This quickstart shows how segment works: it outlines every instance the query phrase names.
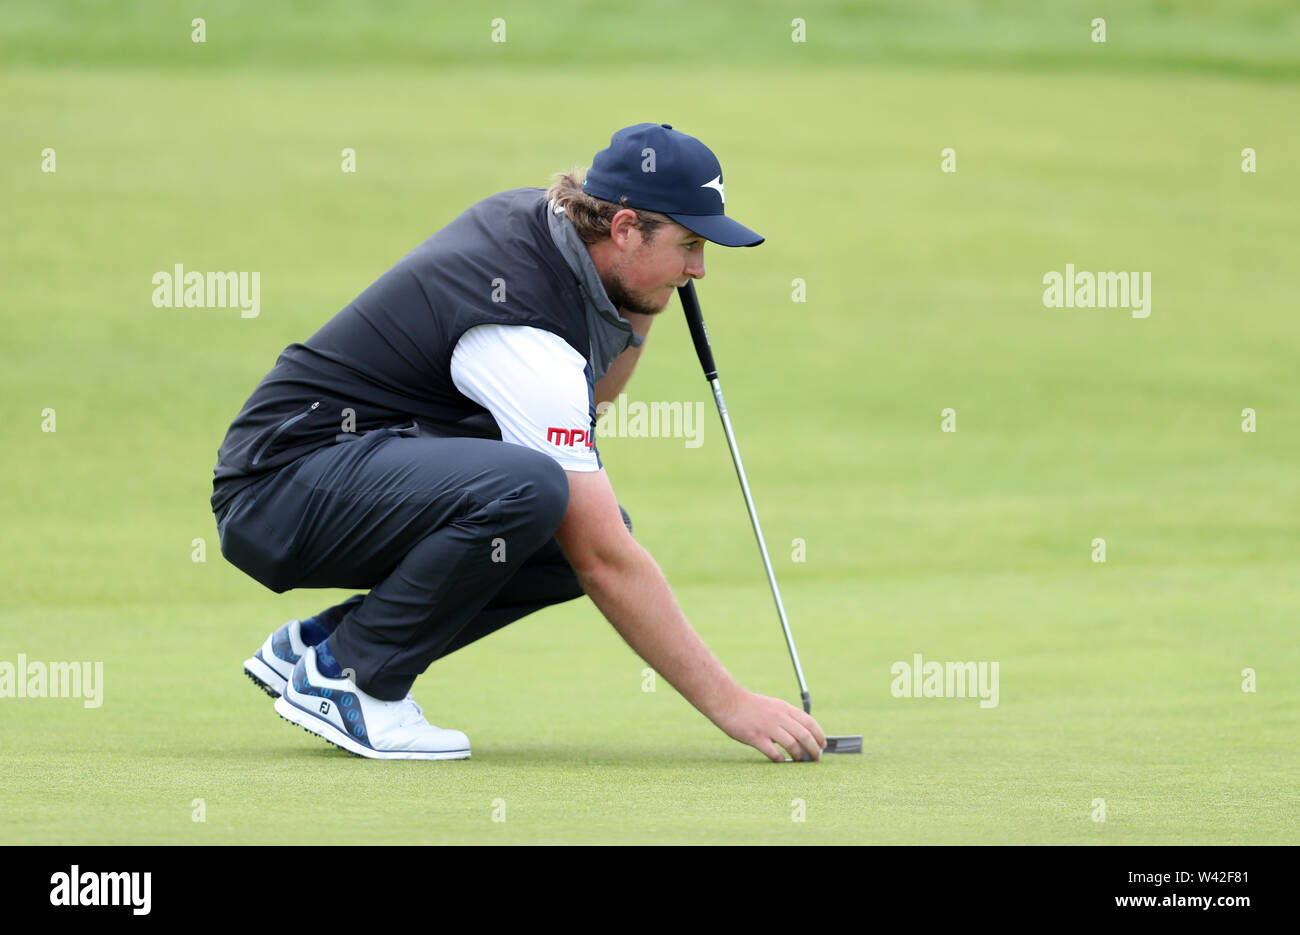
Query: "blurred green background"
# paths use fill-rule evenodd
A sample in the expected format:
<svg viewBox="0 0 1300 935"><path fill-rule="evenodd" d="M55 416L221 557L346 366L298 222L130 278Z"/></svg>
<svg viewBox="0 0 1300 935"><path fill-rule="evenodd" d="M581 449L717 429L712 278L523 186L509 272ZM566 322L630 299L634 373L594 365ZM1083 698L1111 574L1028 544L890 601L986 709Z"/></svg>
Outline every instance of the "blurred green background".
<svg viewBox="0 0 1300 935"><path fill-rule="evenodd" d="M0 660L103 660L104 706L86 710L77 699L0 699L0 843L1296 843L1300 652L1296 642L1300 429L1295 397L1300 5L1274 2L534 4L5 3L0 3L4 325ZM782 768L724 737L665 684L645 693L641 664L586 599L544 611L435 666L415 687L431 721L469 733L475 758L458 764L357 761L283 723L239 668L275 625L340 600L344 592L269 593L222 560L208 503L215 452L240 405L287 344L304 339L402 255L478 198L587 163L616 128L645 120L668 122L712 146L725 168L729 213L768 237L756 250L708 249L700 292L730 409L821 722L829 733L864 733L866 755ZM653 328L630 398L705 403L705 440L605 438L599 446L615 488L699 631L744 685L794 700L798 694L724 440L678 311L670 307ZM1000 701L892 698L890 665L913 657L1000 662ZM151 275L180 263L188 270L259 270L262 310L153 308ZM1044 308L1042 276L1066 267L1152 273L1151 311ZM332 789L330 823L306 822ZM206 42L191 42L193 16L205 18ZM1095 17L1106 19L1106 43L1090 41ZM340 171L343 149L356 150L356 173ZM957 432L941 432L943 409L955 410Z"/></svg>

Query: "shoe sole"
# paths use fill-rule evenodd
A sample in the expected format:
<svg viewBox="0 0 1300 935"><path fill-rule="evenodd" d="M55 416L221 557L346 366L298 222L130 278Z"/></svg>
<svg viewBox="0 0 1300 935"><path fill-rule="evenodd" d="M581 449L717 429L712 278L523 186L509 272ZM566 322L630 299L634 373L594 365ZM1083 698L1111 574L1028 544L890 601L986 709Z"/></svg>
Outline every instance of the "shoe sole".
<svg viewBox="0 0 1300 935"><path fill-rule="evenodd" d="M353 755L364 758L381 759L447 760L471 758L471 750L467 748L462 750L432 752L410 751L380 751L361 744L312 712L302 708L285 695L281 695L275 703L275 710L283 719L302 728L312 734Z"/></svg>
<svg viewBox="0 0 1300 935"><path fill-rule="evenodd" d="M253 682L267 694L273 698L279 698L282 694L287 683L287 679L274 670L258 656L255 655L244 662L244 672Z"/></svg>

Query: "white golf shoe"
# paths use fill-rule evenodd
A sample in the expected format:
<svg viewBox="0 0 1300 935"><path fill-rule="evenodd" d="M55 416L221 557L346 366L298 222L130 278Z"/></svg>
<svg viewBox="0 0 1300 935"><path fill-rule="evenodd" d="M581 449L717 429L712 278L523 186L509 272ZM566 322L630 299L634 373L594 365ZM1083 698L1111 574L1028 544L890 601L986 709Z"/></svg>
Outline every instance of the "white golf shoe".
<svg viewBox="0 0 1300 935"><path fill-rule="evenodd" d="M470 758L470 741L462 731L434 727L425 719L422 709L409 693L402 701L386 702L362 692L350 678L329 678L318 672L315 648L307 646L293 669L283 692L275 704L276 711L287 720L357 756L382 759L418 759L441 760Z"/></svg>
<svg viewBox="0 0 1300 935"><path fill-rule="evenodd" d="M282 693L295 665L308 647L303 640L299 619L289 621L270 634L255 654L244 662L244 672L251 680L273 698L278 698Z"/></svg>

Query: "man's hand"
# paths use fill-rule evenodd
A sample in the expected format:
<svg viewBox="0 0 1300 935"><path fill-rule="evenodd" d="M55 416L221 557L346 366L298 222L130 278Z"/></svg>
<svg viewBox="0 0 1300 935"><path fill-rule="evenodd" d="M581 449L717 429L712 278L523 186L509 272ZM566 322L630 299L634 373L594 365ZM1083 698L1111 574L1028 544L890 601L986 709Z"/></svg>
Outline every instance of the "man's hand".
<svg viewBox="0 0 1300 935"><path fill-rule="evenodd" d="M755 694L738 685L689 624L654 559L631 537L624 523L604 469L594 472L567 472L571 493L567 512L555 535L585 592L632 649L718 727L734 739L753 746L775 761L785 761L778 744L796 758L819 759L827 739L815 719L784 701Z"/></svg>
<svg viewBox="0 0 1300 935"><path fill-rule="evenodd" d="M729 705L718 712L714 719L716 725L735 740L751 745L774 761L783 762L785 758L778 745L794 760L806 759L819 760L826 745L826 737L817 722L808 714L783 700L742 690Z"/></svg>

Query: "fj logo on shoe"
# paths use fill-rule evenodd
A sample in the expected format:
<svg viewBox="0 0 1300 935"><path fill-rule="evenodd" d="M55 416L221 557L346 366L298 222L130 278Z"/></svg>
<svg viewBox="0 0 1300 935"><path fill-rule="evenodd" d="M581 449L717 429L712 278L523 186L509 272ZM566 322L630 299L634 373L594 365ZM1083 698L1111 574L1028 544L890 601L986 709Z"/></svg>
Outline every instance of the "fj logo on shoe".
<svg viewBox="0 0 1300 935"><path fill-rule="evenodd" d="M328 715L330 711L330 703L327 701L322 701L319 710L322 715Z"/></svg>

